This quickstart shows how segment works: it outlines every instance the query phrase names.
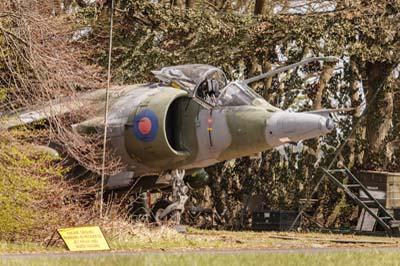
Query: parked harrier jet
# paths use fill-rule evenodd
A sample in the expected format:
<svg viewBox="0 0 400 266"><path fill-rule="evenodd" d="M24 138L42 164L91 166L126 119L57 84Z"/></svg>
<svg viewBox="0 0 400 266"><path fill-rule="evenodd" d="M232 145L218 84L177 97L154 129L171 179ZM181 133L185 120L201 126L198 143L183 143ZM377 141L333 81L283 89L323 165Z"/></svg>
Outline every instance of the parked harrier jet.
<svg viewBox="0 0 400 266"><path fill-rule="evenodd" d="M161 82L149 85L131 85L115 88L110 91L110 106L107 131L108 145L127 167L123 172L107 178L106 188L112 190L122 189L154 191L158 189L172 188L175 201L158 213L157 217L161 219L174 212L181 212L187 199L188 186L184 182L196 181L196 173L203 172L203 168L222 161L249 155L276 147L286 143L292 143L326 134L334 129L333 121L329 117L330 110L323 110L299 113L284 111L270 104L247 85L250 83L316 60L337 62L335 57L322 57L305 60L243 81L239 80L228 82L222 70L213 66L197 64L165 67L152 73ZM57 101L45 106L11 116L4 124L9 128L76 111L84 105L104 105L105 90L97 90L79 95L78 100L71 103L71 99ZM71 126L80 134L92 133L104 134L103 109L98 116Z"/></svg>

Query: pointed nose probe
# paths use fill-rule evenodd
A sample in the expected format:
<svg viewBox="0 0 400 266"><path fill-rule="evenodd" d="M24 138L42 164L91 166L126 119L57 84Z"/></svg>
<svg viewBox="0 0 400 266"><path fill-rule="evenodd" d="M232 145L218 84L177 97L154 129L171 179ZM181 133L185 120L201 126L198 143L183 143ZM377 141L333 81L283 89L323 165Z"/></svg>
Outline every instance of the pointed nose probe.
<svg viewBox="0 0 400 266"><path fill-rule="evenodd" d="M265 134L267 143L272 147L276 147L286 143L315 138L326 134L332 131L335 127L334 123L332 119L318 114L304 113L278 112L272 115L267 121L266 131Z"/></svg>

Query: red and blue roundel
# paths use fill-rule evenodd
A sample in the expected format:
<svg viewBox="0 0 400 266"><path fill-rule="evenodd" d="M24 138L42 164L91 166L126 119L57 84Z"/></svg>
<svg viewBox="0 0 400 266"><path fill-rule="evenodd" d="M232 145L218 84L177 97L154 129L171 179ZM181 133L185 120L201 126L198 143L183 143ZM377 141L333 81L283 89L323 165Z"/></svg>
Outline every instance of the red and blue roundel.
<svg viewBox="0 0 400 266"><path fill-rule="evenodd" d="M140 140L144 142L149 142L155 139L158 129L158 119L156 114L151 110L146 109L136 115L133 121L133 132L136 137Z"/></svg>

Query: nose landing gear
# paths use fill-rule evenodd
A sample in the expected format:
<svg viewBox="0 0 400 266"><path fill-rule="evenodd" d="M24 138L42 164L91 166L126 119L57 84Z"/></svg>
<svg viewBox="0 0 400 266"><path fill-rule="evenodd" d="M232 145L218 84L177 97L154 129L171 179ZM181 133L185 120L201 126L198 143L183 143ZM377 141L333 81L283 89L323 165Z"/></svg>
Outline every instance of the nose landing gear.
<svg viewBox="0 0 400 266"><path fill-rule="evenodd" d="M160 201L155 204L152 210L153 215L154 219L158 224L162 224L163 221L172 220L179 226L181 219L181 214L185 208L185 204L188 199L187 192L188 194L189 189L184 182L185 170L174 170L168 175L171 175L172 183L172 195L174 202L170 203L165 200Z"/></svg>

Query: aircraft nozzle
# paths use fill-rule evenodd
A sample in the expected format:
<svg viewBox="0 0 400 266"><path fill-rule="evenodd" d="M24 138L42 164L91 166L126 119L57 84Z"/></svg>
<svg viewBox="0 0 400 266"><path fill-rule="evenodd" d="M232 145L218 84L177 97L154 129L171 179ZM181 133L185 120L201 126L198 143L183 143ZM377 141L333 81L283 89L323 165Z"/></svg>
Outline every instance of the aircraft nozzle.
<svg viewBox="0 0 400 266"><path fill-rule="evenodd" d="M303 140L314 138L324 135L332 131L335 127L333 120L330 118L322 115L309 113L294 113L281 111L283 112L275 112L268 120L267 118L266 137L267 143L273 147L279 146L285 143L296 142Z"/></svg>

